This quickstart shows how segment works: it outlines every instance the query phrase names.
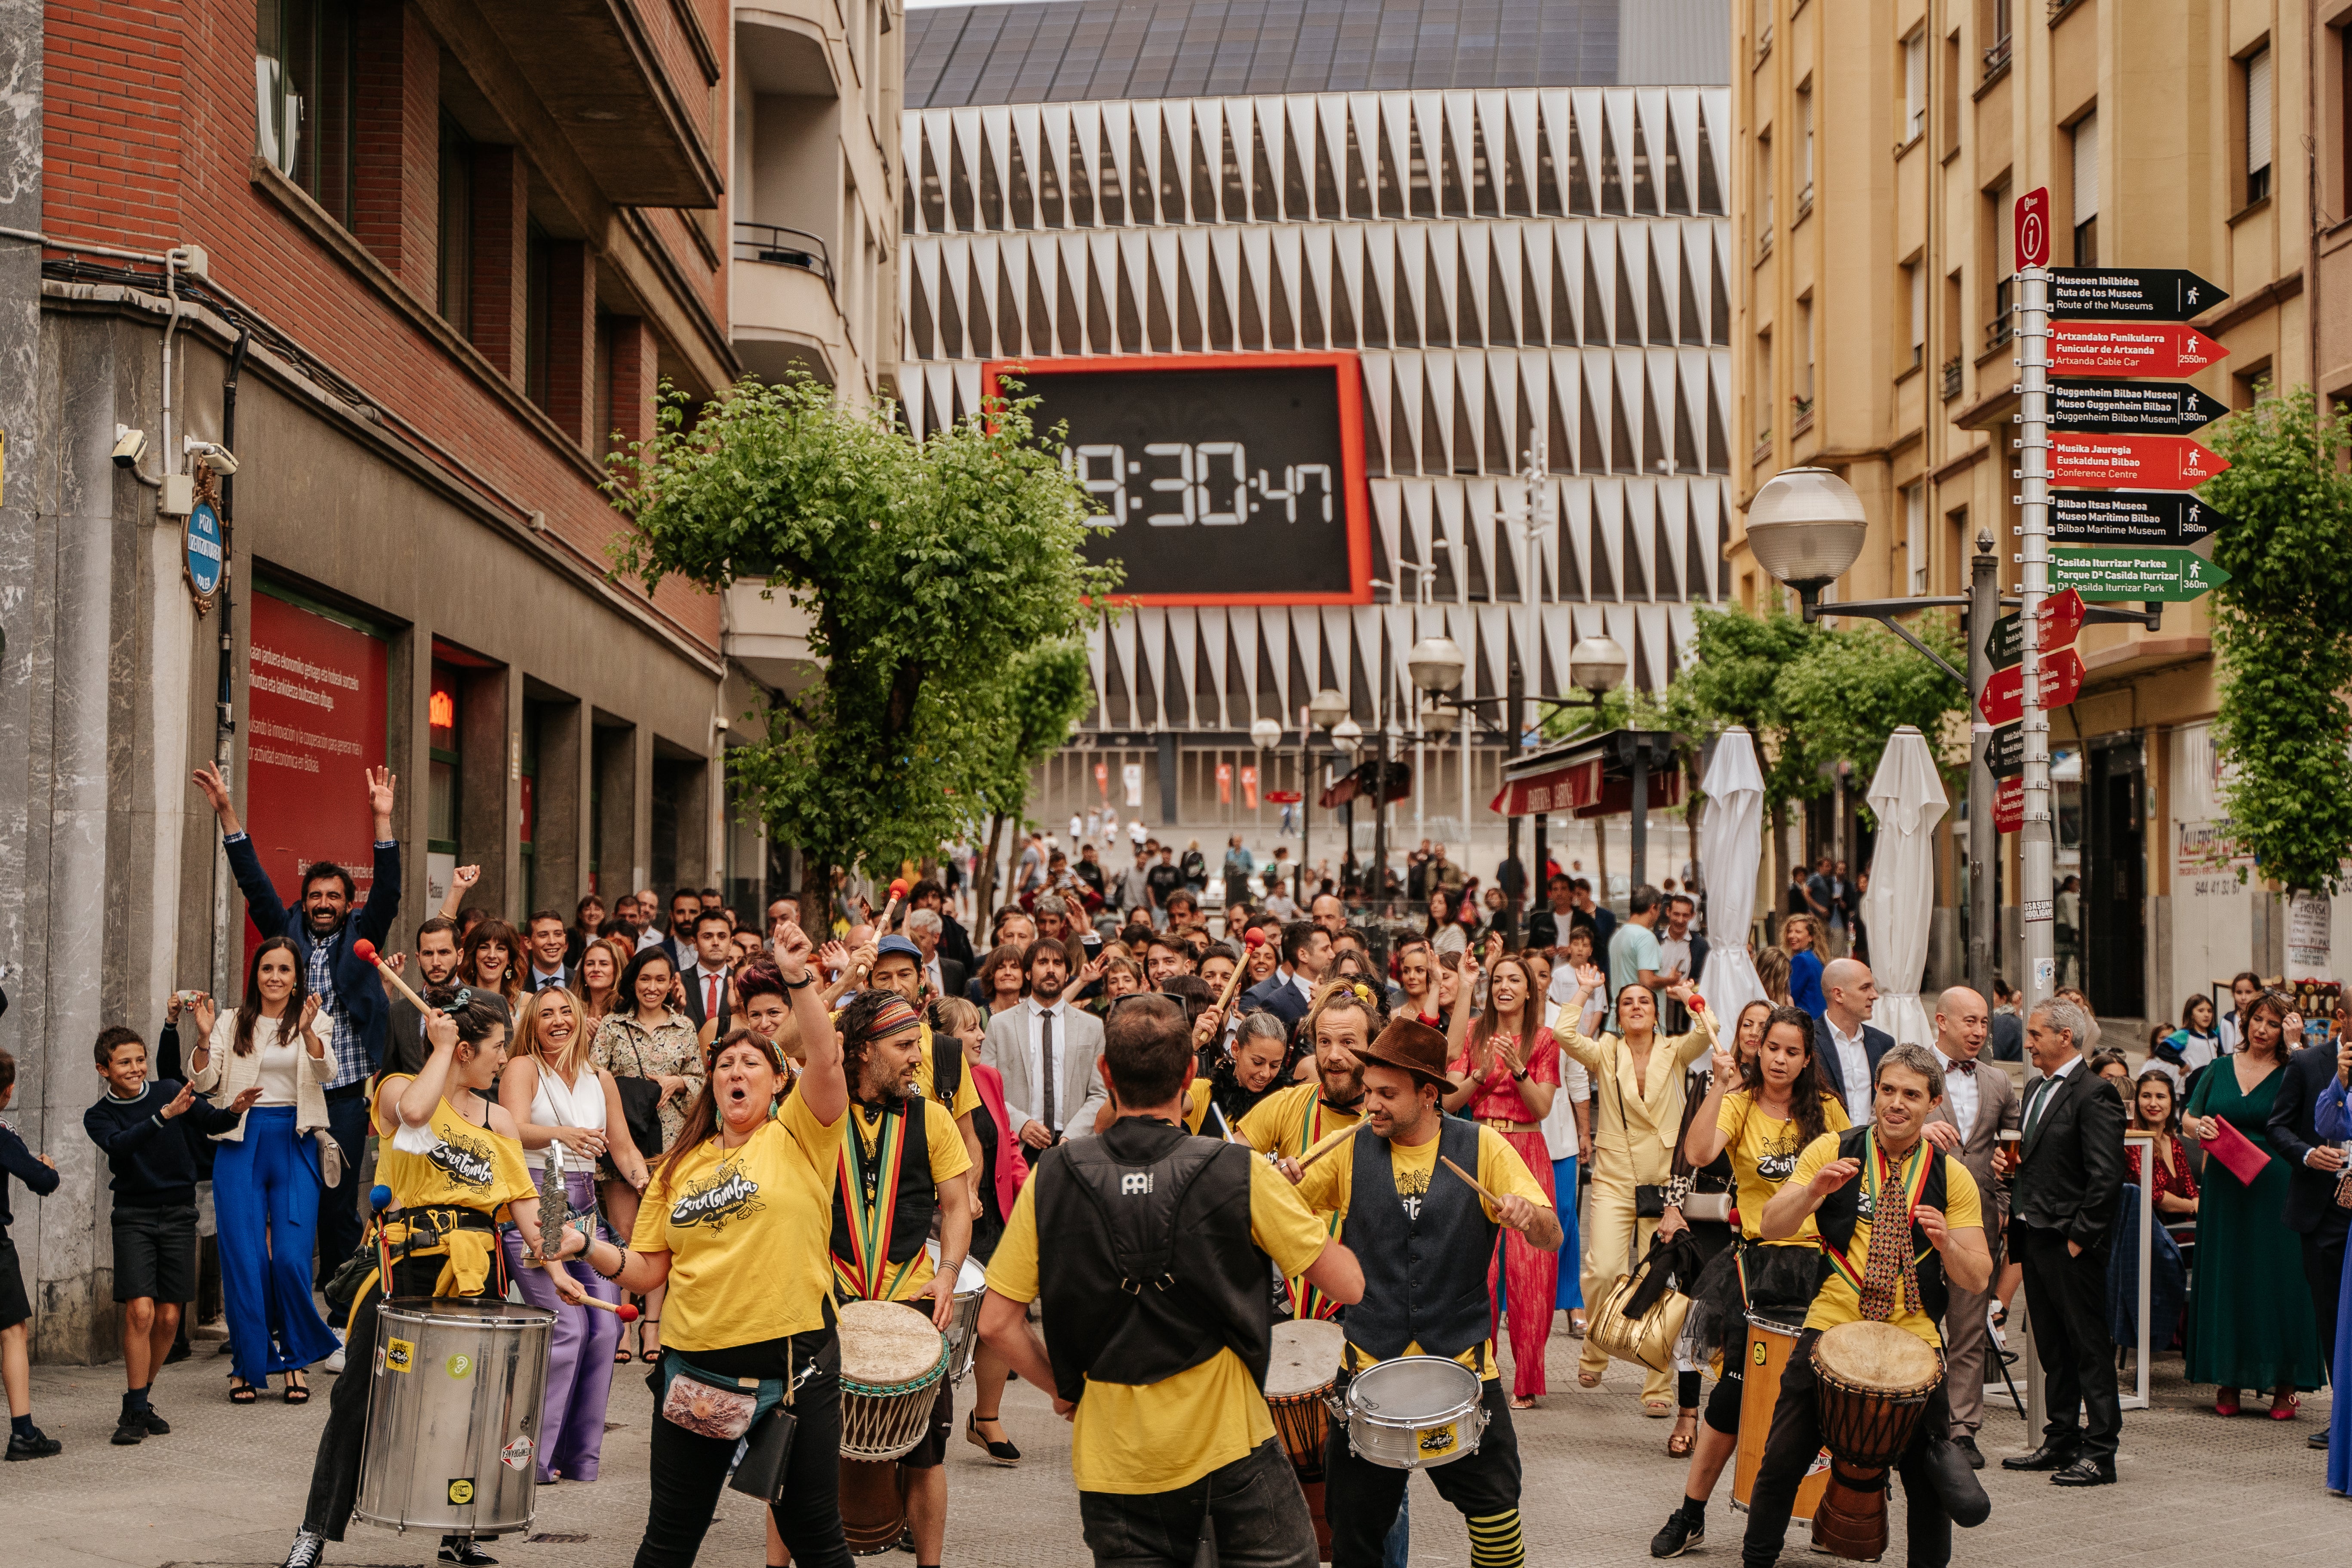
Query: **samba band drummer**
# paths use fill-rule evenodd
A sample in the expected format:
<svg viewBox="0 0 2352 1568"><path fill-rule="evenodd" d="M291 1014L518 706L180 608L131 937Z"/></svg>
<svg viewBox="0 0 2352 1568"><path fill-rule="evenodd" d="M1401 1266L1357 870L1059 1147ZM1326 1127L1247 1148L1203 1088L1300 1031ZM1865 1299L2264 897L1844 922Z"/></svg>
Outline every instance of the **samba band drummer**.
<svg viewBox="0 0 2352 1568"><path fill-rule="evenodd" d="M1275 1158L1278 1168L1294 1182L1298 1179L1297 1163L1325 1137L1359 1125L1365 1105L1364 1074L1359 1053L1373 1036L1378 1019L1368 991L1343 980L1323 986L1304 1023L1304 1033L1313 1042L1315 1079L1274 1092L1243 1117L1234 1131L1256 1152ZM1286 1279L1292 1316L1298 1320L1336 1318L1339 1305L1302 1279ZM1330 1222L1331 1234L1337 1235L1337 1218Z"/></svg>
<svg viewBox="0 0 2352 1568"><path fill-rule="evenodd" d="M1768 1242L1793 1237L1811 1217L1832 1266L1788 1359L1759 1471L1753 1484L1743 1552L1745 1568L1770 1568L1780 1561L1795 1496L1822 1442L1812 1350L1825 1330L1861 1321L1882 1321L1906 1331L1940 1353L1937 1320L1947 1310L1948 1279L1969 1290L1983 1289L1991 1274L1978 1188L1966 1168L1922 1137L1927 1118L1944 1097L1943 1071L1932 1052L1900 1043L1885 1051L1874 1071L1874 1121L1867 1126L1823 1135L1806 1146L1787 1183L1766 1206L1759 1228ZM1946 1390L1939 1380L1896 1467L1905 1484L1908 1568L1943 1568L1950 1560L1952 1520L1927 1453L1950 1428ZM1874 1247L1875 1209L1897 1204L1909 1211L1908 1247ZM1975 1486L1963 1458L1956 1475Z"/></svg>
<svg viewBox="0 0 2352 1568"><path fill-rule="evenodd" d="M1342 1380L1403 1355L1453 1358L1478 1374L1486 1426L1475 1451L1426 1469L1433 1487L1467 1520L1473 1568L1517 1568L1526 1561L1519 1514L1521 1467L1507 1397L1495 1358L1487 1273L1501 1226L1518 1231L1539 1251L1558 1251L1563 1237L1559 1219L1521 1157L1500 1132L1443 1113L1438 1102L1449 1088L1446 1037L1413 1018L1399 1018L1353 1054L1360 1058L1366 1115L1354 1135L1302 1173L1297 1192L1310 1209L1335 1216L1339 1237L1362 1263L1365 1290L1340 1318L1347 1345ZM1408 1471L1370 1463L1353 1453L1346 1429L1335 1422L1326 1447L1326 1510L1332 1527L1332 1568L1376 1568L1405 1490ZM1438 1163L1441 1155L1475 1176L1493 1202Z"/></svg>
<svg viewBox="0 0 2352 1568"><path fill-rule="evenodd" d="M515 1222L535 1260L539 1205L512 1117L488 1092L502 1064L509 1017L503 1001L491 992L462 988L429 992L425 1033L431 1053L417 1075L387 1075L377 1085L373 1111L379 1144L377 1182L391 1190L392 1205L373 1221L370 1240L390 1265L388 1279L381 1263L362 1283L350 1318L347 1373L334 1380L302 1524L285 1560L286 1568L317 1568L327 1540L341 1540L353 1511L360 1479L368 1402L384 1301L394 1296L501 1300L508 1281L496 1223L502 1213ZM495 1563L469 1537L447 1536L438 1552L442 1563L484 1565ZM576 1255L585 1238L575 1229L566 1235L559 1257Z"/></svg>
<svg viewBox="0 0 2352 1568"><path fill-rule="evenodd" d="M1261 1389L1271 1359L1272 1300L1266 1286L1268 1265L1301 1277L1336 1301L1353 1302L1363 1287L1358 1263L1271 1166L1234 1143L1186 1135L1181 1123L1195 1054L1180 1005L1150 994L1126 998L1108 1017L1100 1069L1124 1114L1100 1136L1062 1142L1045 1152L1021 1192L990 1267L979 1331L1024 1379L1055 1392L1055 1410L1074 1421L1070 1450L1086 1542L1097 1562L1129 1568L1192 1568L1202 1535L1213 1533L1223 1568L1317 1568L1317 1542L1307 1507ZM1026 1322L1026 1304L1043 1295L1045 1343ZM1146 1258L1153 1278L1130 1282L1120 1258ZM1055 1237L1052 1259L1041 1268L1040 1233Z"/></svg>
<svg viewBox="0 0 2352 1568"><path fill-rule="evenodd" d="M952 1321L956 1279L971 1243L973 1217L966 1196L971 1163L948 1108L924 1093L920 1075L928 1036L914 1007L895 989L877 984L854 998L839 1016L845 1074L851 1089L850 1136L843 1140L833 1202L831 1249L836 1300L896 1300L925 1312L942 1332ZM933 1568L941 1562L947 1508L946 1444L952 1433L953 1380L942 1377L923 1441L898 1461L906 1476L905 1503L918 1568ZM940 1218L941 1258L935 1270L925 1246L935 1213Z"/></svg>

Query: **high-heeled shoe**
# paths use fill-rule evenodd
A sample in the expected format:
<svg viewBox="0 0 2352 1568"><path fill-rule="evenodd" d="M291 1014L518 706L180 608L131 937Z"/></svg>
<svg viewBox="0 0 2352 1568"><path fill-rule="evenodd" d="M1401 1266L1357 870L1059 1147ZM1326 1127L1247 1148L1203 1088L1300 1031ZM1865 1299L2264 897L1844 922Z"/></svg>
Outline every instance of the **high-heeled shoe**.
<svg viewBox="0 0 2352 1568"><path fill-rule="evenodd" d="M640 1320L640 1346L639 1358L643 1363L651 1363L660 1361L662 1351L658 1343L648 1349L643 1347L646 1336L645 1330L657 1330L660 1320L657 1316Z"/></svg>
<svg viewBox="0 0 2352 1568"><path fill-rule="evenodd" d="M1023 1458L1020 1451L1010 1440L1001 1442L989 1439L980 1431L979 1423L982 1419L975 1411L968 1414L967 1440L975 1446L982 1447L993 1464L1009 1468L1017 1466ZM1001 1425L1000 1417L989 1417L991 1421Z"/></svg>

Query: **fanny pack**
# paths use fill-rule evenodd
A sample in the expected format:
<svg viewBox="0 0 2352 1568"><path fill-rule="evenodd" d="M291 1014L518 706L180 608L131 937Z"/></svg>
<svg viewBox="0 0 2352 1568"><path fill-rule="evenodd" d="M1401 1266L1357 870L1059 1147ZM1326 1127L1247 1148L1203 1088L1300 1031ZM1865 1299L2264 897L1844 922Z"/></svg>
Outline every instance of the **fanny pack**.
<svg viewBox="0 0 2352 1568"><path fill-rule="evenodd" d="M735 1440L739 1444L728 1485L769 1505L781 1500L784 1477L796 1430L796 1417L791 1408L792 1392L818 1369L814 1362L791 1382L782 1378L730 1377L696 1365L680 1352L667 1349L652 1378L659 1415L684 1430L719 1440Z"/></svg>

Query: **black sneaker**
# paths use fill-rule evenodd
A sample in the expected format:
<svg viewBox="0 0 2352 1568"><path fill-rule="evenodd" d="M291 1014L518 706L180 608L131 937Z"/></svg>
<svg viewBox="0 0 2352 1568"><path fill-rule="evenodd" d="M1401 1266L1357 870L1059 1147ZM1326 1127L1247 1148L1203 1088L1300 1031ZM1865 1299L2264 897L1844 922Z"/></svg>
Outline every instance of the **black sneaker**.
<svg viewBox="0 0 2352 1568"><path fill-rule="evenodd" d="M142 1417L136 1414L126 1414L121 1419L110 1439L113 1446L134 1446L143 1441L148 1434L148 1428Z"/></svg>
<svg viewBox="0 0 2352 1568"><path fill-rule="evenodd" d="M30 1460L55 1456L61 1452L62 1443L47 1436L36 1428L30 1436L10 1435L5 1457L6 1461Z"/></svg>
<svg viewBox="0 0 2352 1568"><path fill-rule="evenodd" d="M307 1529L299 1531L284 1561L283 1568L319 1568L323 1561L325 1540L322 1534Z"/></svg>
<svg viewBox="0 0 2352 1568"><path fill-rule="evenodd" d="M1652 1542L1650 1549L1653 1558L1666 1559L1681 1556L1687 1550L1703 1544L1705 1538L1705 1518L1703 1512L1695 1516L1684 1508L1677 1508Z"/></svg>
<svg viewBox="0 0 2352 1568"><path fill-rule="evenodd" d="M494 1568L499 1560L482 1552L478 1543L472 1537L444 1537L438 1554L438 1561L463 1568Z"/></svg>
<svg viewBox="0 0 2352 1568"><path fill-rule="evenodd" d="M1950 1438L1951 1445L1964 1454L1972 1470L1983 1470L1986 1460L1972 1436L1964 1434Z"/></svg>

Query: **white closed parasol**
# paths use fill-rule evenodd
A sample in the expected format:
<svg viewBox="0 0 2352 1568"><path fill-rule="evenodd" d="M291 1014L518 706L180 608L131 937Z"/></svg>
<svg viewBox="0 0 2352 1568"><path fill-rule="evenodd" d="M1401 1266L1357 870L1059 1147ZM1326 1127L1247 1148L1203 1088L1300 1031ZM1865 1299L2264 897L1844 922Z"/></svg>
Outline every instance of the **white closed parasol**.
<svg viewBox="0 0 2352 1568"><path fill-rule="evenodd" d="M1890 738L1866 796L1878 822L1869 889L1863 904L1874 974L1881 994L1871 1021L1899 1043L1929 1046L1935 1042L1932 1016L1919 996L1935 900L1933 831L1948 809L1948 798L1926 738L1916 727L1899 727Z"/></svg>
<svg viewBox="0 0 2352 1568"><path fill-rule="evenodd" d="M1696 982L1712 1013L1726 1029L1749 1002L1767 999L1748 950L1748 935L1755 912L1757 879L1762 853L1763 782L1750 733L1736 726L1720 735L1700 788L1709 803L1700 829L1699 858L1706 900L1708 954Z"/></svg>

